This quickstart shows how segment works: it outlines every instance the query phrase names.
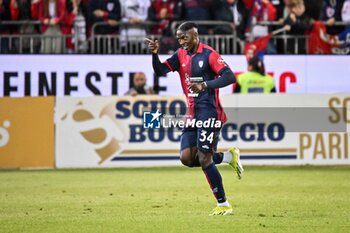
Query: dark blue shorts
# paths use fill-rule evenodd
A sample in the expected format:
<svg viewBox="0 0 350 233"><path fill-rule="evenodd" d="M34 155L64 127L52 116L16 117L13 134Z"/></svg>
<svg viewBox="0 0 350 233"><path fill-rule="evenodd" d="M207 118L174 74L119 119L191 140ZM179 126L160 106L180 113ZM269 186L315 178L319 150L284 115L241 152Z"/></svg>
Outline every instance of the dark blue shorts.
<svg viewBox="0 0 350 233"><path fill-rule="evenodd" d="M211 153L216 151L220 132L221 128L216 128L212 126L207 127L203 127L199 128L196 127L184 128L182 132L181 139L181 151L187 148L195 147L199 150L205 153ZM199 120L203 122L209 119L216 120L218 116L216 111L211 106L205 105L196 105L196 112L195 116L196 120Z"/></svg>
<svg viewBox="0 0 350 233"><path fill-rule="evenodd" d="M220 129L210 128L184 128L182 132L181 139L180 138L181 146L181 151L187 148L195 147L199 150L205 153L211 153L216 151L217 149L218 140L219 140Z"/></svg>

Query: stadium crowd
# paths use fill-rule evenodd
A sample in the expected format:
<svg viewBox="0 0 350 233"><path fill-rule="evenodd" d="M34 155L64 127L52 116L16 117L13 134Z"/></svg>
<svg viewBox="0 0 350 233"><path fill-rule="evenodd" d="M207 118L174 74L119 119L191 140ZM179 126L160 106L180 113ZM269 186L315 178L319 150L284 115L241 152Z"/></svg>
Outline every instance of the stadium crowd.
<svg viewBox="0 0 350 233"><path fill-rule="evenodd" d="M284 33L295 38L295 40L290 40L284 50L282 45L271 41L267 45L266 52L270 54L294 53L294 45L298 39L300 44L305 44L305 36L311 32L315 21L323 21L327 35L338 35L347 29L350 24L350 0L0 0L0 29L1 53L18 53L21 45L21 53L29 52L34 53L70 53L74 50L83 53L91 53L91 44L87 43L93 35L107 35L118 36L121 48L127 46L130 41L136 40L142 45L143 36L150 34L160 37L165 48L172 49L177 43L173 36L174 29L179 21L194 21L200 24L199 31L201 35L236 35L242 43L266 36L277 29L282 28ZM18 40L10 38L15 35L46 35L45 39L22 40L20 46ZM299 46L297 53L303 54L308 52L306 46ZM58 39L64 37L64 43ZM127 50L121 50L122 53L128 53ZM166 49L161 51L166 53Z"/></svg>

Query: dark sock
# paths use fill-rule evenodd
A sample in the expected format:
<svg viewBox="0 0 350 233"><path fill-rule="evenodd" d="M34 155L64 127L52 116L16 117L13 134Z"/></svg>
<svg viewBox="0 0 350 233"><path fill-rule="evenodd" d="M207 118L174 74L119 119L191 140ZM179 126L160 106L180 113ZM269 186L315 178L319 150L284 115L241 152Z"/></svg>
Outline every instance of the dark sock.
<svg viewBox="0 0 350 233"><path fill-rule="evenodd" d="M218 203L222 203L226 201L225 192L223 187L222 178L217 168L214 163L211 163L207 168L203 169L203 171L205 174L208 182L212 190L212 191L218 202Z"/></svg>
<svg viewBox="0 0 350 233"><path fill-rule="evenodd" d="M221 152L214 152L213 155L213 160L215 164L221 164L223 160L223 153ZM194 167L199 167L201 166L199 160L198 155L196 155L194 163Z"/></svg>
<svg viewBox="0 0 350 233"><path fill-rule="evenodd" d="M221 152L214 152L213 155L213 160L215 164L221 164L223 160L223 153Z"/></svg>

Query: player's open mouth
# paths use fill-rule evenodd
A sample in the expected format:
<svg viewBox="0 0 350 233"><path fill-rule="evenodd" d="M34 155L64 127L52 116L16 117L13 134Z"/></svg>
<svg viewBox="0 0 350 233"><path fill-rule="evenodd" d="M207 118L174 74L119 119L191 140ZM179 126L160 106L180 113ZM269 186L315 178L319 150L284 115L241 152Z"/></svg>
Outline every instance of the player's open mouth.
<svg viewBox="0 0 350 233"><path fill-rule="evenodd" d="M191 48L189 45L186 45L182 46L185 50L189 51Z"/></svg>

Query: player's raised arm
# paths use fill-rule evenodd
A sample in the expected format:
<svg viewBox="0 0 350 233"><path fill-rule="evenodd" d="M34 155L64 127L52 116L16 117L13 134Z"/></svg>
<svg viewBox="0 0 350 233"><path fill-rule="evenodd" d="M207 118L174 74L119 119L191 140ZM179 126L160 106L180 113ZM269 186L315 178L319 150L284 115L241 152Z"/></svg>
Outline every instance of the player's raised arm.
<svg viewBox="0 0 350 233"><path fill-rule="evenodd" d="M155 39L155 40L148 38L146 38L144 39L147 44L149 49L152 54L152 65L155 72L158 76L163 76L167 73L171 71L168 66L160 61L159 58L158 54L159 48L159 44L158 40Z"/></svg>
<svg viewBox="0 0 350 233"><path fill-rule="evenodd" d="M148 47L151 53L153 54L157 54L159 50L159 44L158 40L155 39L155 40L148 38L144 38L145 41L148 45Z"/></svg>

